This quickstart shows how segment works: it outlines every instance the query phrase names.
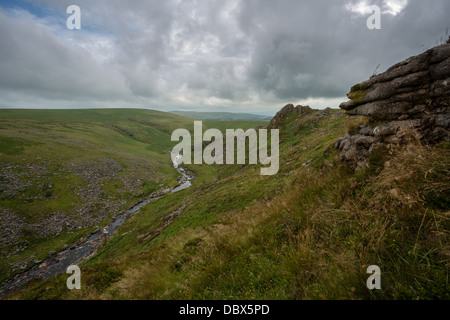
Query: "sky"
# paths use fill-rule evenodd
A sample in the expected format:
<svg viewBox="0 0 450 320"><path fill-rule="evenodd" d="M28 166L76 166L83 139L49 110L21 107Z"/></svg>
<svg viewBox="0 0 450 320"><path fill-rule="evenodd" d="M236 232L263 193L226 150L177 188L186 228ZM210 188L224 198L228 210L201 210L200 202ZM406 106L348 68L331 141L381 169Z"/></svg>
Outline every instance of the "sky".
<svg viewBox="0 0 450 320"><path fill-rule="evenodd" d="M353 85L366 80L375 73L381 73L394 64L443 42L448 38L450 1L446 0L203 0L20 0L0 0L0 108L145 108L166 111L180 110L199 111L241 112L272 115L288 103L307 105L320 109L328 107L337 108ZM68 30L66 22L70 15L66 11L69 5L78 5L81 10L81 30ZM372 4L381 7L381 30L368 30L366 22L373 12L368 9Z"/></svg>

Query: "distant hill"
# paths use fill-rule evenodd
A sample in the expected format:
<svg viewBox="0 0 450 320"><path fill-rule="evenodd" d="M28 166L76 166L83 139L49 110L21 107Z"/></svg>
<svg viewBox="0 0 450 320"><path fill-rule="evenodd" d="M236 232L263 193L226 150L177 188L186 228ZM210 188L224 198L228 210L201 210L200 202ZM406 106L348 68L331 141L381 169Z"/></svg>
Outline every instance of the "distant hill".
<svg viewBox="0 0 450 320"><path fill-rule="evenodd" d="M269 116L251 114L245 113L239 113L217 112L201 112L179 111L172 111L171 113L182 116L196 119L207 120L233 121L269 121L273 118Z"/></svg>

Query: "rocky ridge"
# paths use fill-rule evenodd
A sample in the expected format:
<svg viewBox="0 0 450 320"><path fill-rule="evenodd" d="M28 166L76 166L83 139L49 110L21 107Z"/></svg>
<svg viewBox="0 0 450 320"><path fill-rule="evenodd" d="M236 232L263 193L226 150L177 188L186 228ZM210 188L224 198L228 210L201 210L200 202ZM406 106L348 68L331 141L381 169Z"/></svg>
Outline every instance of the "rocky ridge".
<svg viewBox="0 0 450 320"><path fill-rule="evenodd" d="M391 145L400 145L405 144L412 140L417 140L426 145L432 145L442 141L450 141L450 44L445 44L429 50L422 54L410 58L391 67L387 71L353 87L348 95L350 100L341 104L340 108L346 110L347 114L353 116L367 116L368 123L351 129L350 133L336 141L336 148L341 151L340 159L360 167L365 165L369 156L377 149Z"/></svg>
<svg viewBox="0 0 450 320"><path fill-rule="evenodd" d="M303 106L299 105L295 108L293 104L288 104L277 113L271 121L267 129L280 129L282 126L282 124L287 118L290 114L294 114L298 116L302 116L311 115L317 118L324 117L328 116L331 110L330 108L324 109L326 110L321 110L313 109L308 106Z"/></svg>

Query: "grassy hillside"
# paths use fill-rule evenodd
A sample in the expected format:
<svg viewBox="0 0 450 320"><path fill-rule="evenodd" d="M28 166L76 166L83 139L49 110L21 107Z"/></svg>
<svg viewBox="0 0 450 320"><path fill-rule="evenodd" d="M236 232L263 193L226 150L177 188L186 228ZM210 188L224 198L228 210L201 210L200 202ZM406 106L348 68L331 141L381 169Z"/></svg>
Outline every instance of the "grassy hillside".
<svg viewBox="0 0 450 320"><path fill-rule="evenodd" d="M0 283L33 265L33 261L39 261L47 257L49 252L59 250L109 223L114 216L138 202L145 196L165 186L172 187L177 185L178 174L172 167L169 152L174 144L170 139L172 131L178 128L193 129L193 120L166 113L144 110L120 109L99 109L95 110L0 110L0 220L2 227L0 234ZM227 125L234 127L253 127L262 123L238 122ZM204 127L215 127L224 123L204 121Z"/></svg>
<svg viewBox="0 0 450 320"><path fill-rule="evenodd" d="M327 112L312 112L299 117L290 113L280 129L280 172L273 176L259 176L259 166L236 165L212 166L188 166L198 175L191 188L165 197L151 203L125 223L94 257L80 265L82 272L82 291L69 291L65 284L67 276L62 275L46 281L35 280L7 297L14 299L400 299L449 298L448 273L449 150L447 143L428 150L419 144L378 153L371 158L369 167L357 172L338 161L338 154L334 147L335 141L363 119L349 118L340 111L331 110ZM365 287L368 265L379 265L382 271L382 290L370 291Z"/></svg>
<svg viewBox="0 0 450 320"><path fill-rule="evenodd" d="M270 121L272 117L252 114L242 113L215 112L201 112L179 111L172 111L171 113L182 116L197 119L211 120L230 121Z"/></svg>

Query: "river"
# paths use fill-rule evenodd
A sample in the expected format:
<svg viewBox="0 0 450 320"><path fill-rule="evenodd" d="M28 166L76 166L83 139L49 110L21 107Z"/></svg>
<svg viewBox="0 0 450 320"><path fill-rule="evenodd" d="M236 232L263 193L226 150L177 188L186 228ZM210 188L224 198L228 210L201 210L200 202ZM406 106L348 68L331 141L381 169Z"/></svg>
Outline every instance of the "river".
<svg viewBox="0 0 450 320"><path fill-rule="evenodd" d="M66 249L54 254L22 273L17 275L10 281L3 286L0 292L0 297L13 290L19 288L32 278L37 278L48 279L58 274L66 273L67 268L71 265L76 265L93 256L97 252L98 248L108 240L110 235L119 227L131 216L142 209L147 204L163 197L167 194L181 191L191 187L194 176L187 173L185 169L179 166L178 161L182 155L171 156L172 161L174 168L182 175L178 180L178 186L172 189L170 188L162 189L153 193L126 211L118 215L112 223L105 227L96 231L86 238L81 239L76 243Z"/></svg>

